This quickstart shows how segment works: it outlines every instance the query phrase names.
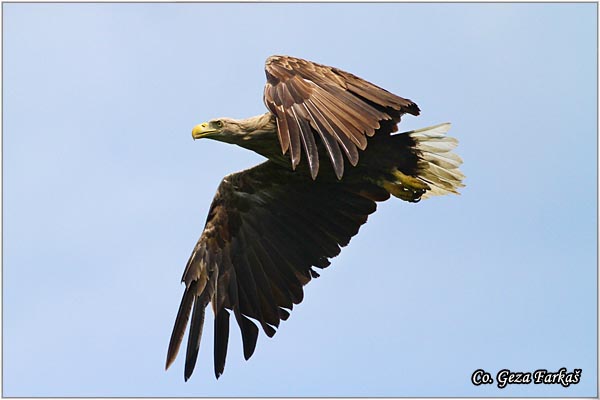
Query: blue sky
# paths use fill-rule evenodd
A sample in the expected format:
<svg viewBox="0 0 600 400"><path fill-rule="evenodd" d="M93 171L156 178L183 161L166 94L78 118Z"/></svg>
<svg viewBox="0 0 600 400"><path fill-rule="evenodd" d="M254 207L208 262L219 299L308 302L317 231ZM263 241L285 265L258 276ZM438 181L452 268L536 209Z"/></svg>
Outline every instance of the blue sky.
<svg viewBox="0 0 600 400"><path fill-rule="evenodd" d="M597 379L597 77L596 4L3 4L3 396L596 396ZM190 138L193 125L218 116L241 118L263 113L264 60L271 54L289 54L342 68L418 103L423 115L402 120L401 131L451 121L467 179L462 195L433 198L414 205L394 199L383 204L329 268L307 286L305 298L271 340L261 335L254 357L244 362L238 328L232 329L225 374L216 382L212 370L212 329L206 330L193 379L183 383L183 356L165 373L164 367L167 345L183 289L179 282L186 260L200 234L210 202L223 175L260 163L262 157L232 145ZM473 386L469 380L473 371L557 369L583 369L581 382L566 389L558 385Z"/></svg>

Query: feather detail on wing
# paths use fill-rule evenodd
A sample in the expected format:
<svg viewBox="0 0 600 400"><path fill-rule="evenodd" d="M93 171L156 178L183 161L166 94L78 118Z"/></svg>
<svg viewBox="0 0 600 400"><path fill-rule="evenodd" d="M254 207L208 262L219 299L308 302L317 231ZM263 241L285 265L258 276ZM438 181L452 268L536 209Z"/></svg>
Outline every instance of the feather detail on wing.
<svg viewBox="0 0 600 400"><path fill-rule="evenodd" d="M254 321L258 323L267 336L273 336L281 320L288 319L290 310L303 299L303 286L319 274L313 268L325 268L358 231L376 207L375 201L384 201L390 196L383 188L370 184L354 185L341 181L318 178L314 181L307 177L279 167L270 160L251 169L230 175L223 180L212 203L204 230L188 262L183 278L186 288L172 334L167 359L167 369L176 357L190 316L191 320L185 364L185 379L189 378L195 366L204 320L204 310L210 301L215 315L214 371L217 378L224 371L229 332L229 315L232 310L242 335L244 358L249 359L255 350L259 331ZM310 154L310 143L304 143Z"/></svg>
<svg viewBox="0 0 600 400"><path fill-rule="evenodd" d="M283 154L289 151L293 170L299 164L301 157L301 142L306 154L312 177L316 178L319 168L317 146L313 146L316 135L324 145L338 179L343 176L344 164L342 150L353 167L358 163L358 149L365 150L367 146L367 137L373 136L377 132L388 134L396 130L396 125L404 113L419 115L419 109L415 103L395 95L354 75L339 69L288 56L272 56L267 59L265 67L267 79L264 92L264 101L267 108L276 116L278 136Z"/></svg>

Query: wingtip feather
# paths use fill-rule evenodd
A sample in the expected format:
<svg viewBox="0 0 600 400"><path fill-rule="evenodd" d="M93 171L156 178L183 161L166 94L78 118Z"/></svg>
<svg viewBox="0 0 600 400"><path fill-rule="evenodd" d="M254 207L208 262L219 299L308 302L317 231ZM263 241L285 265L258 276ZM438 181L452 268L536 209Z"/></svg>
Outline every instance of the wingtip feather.
<svg viewBox="0 0 600 400"><path fill-rule="evenodd" d="M165 368L168 369L175 359L180 348L190 315L195 293L197 281L194 281L185 291L183 295L174 326L169 344Z"/></svg>

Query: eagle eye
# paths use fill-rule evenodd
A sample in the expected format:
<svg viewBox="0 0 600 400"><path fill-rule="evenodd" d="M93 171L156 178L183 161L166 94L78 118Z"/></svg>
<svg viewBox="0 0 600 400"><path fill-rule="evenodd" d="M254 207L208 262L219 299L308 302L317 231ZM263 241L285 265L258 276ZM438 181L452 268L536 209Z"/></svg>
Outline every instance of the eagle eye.
<svg viewBox="0 0 600 400"><path fill-rule="evenodd" d="M213 125L217 128L219 129L223 127L223 122L221 120L217 120L213 122Z"/></svg>

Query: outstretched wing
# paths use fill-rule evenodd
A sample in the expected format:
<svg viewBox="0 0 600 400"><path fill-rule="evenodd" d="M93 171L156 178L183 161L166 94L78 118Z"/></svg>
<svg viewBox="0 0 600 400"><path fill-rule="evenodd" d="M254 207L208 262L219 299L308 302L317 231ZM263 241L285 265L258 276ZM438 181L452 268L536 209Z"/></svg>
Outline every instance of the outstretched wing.
<svg viewBox="0 0 600 400"><path fill-rule="evenodd" d="M317 176L319 159L315 136L320 139L330 158L336 174L340 180L343 174L344 164L341 148L353 167L358 163L358 149L365 150L367 146L367 137L373 136L377 130L386 133L395 132L401 116L406 113L419 115L419 107L411 101L395 95L354 75L339 69L322 65L305 60L286 56L272 56L267 59L265 68L267 81L264 92L264 102L268 109L276 116L279 140L284 154L289 150L293 169L300 163L302 145L304 149L313 179Z"/></svg>
<svg viewBox="0 0 600 400"><path fill-rule="evenodd" d="M330 259L340 253L340 246L345 246L376 209L375 201L385 201L390 195L382 188L369 184L356 185L340 181L327 181L320 176L315 182L309 178L277 166L271 160L253 168L224 178L212 203L204 230L188 262L182 279L186 287L173 331L167 357L167 368L174 361L183 338L187 323L191 316L184 375L186 380L191 376L198 354L206 306L211 303L215 315L214 332L214 367L216 378L220 376L224 369L229 333L229 317L232 310L241 331L245 359L253 354L258 336L258 328L249 318L258 322L267 336L272 337L281 320L287 319L294 304L300 303L303 298L303 286L319 274L313 268L326 268Z"/></svg>

